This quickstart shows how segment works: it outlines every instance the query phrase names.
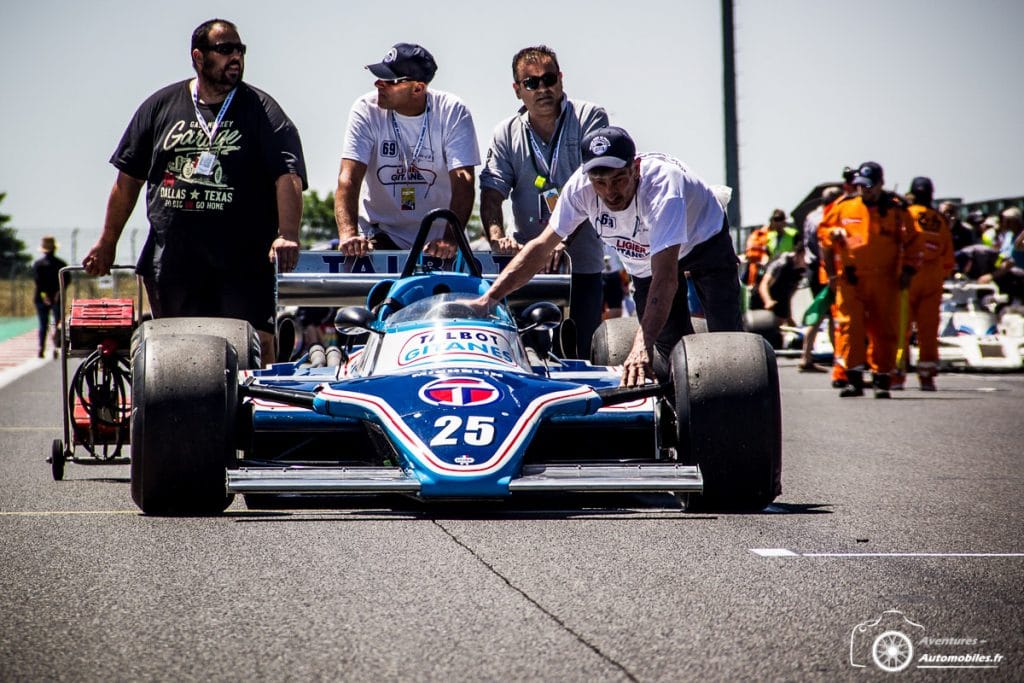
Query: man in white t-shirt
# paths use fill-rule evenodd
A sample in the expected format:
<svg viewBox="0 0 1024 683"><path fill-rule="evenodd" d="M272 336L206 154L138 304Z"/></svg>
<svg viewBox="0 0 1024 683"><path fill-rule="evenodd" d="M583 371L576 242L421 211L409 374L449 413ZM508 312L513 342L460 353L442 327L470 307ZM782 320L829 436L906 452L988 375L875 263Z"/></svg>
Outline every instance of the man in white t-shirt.
<svg viewBox="0 0 1024 683"><path fill-rule="evenodd" d="M365 66L376 77L375 90L357 99L350 111L335 199L335 213L339 234L339 250L347 255L362 256L372 249L410 249L425 213L436 208L451 208L464 227L471 214L475 198L474 167L481 162L472 116L461 100L452 94L427 88L438 68L431 54L418 44L400 43L393 46L380 63ZM434 226L424 250L429 255L447 258L454 256L457 248L450 227L439 223Z"/></svg>
<svg viewBox="0 0 1024 683"><path fill-rule="evenodd" d="M738 263L722 205L710 187L679 160L660 154L637 155L635 144L624 129L609 126L589 133L581 142L583 163L565 183L547 228L525 246L499 276L487 293L472 303L479 308L491 308L542 269L554 248L588 218L601 239L615 250L633 281L640 326L630 353L624 363L623 386L636 386L655 376L666 381L669 375L671 350L683 335L693 332L687 301L687 272L692 280L704 309L709 331L742 331Z"/></svg>

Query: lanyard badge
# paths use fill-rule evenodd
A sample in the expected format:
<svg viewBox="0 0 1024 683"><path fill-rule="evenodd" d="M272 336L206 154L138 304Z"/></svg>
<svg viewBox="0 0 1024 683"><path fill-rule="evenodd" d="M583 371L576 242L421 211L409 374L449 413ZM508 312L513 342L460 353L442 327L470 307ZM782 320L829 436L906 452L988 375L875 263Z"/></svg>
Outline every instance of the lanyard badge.
<svg viewBox="0 0 1024 683"><path fill-rule="evenodd" d="M236 89L230 90L222 105L211 127L207 123L199 110L198 89L197 80L193 80L190 87L192 95L195 116L200 127L209 139L209 149L201 152L195 166L195 173L208 177L213 171L215 163L217 159L212 150L216 133L227 110L235 94Z"/></svg>

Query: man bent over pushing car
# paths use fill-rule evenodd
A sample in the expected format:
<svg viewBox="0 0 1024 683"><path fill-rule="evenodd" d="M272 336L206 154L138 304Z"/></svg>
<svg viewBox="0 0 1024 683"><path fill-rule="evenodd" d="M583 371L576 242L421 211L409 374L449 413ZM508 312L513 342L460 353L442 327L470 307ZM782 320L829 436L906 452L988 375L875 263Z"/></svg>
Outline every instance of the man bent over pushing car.
<svg viewBox="0 0 1024 683"><path fill-rule="evenodd" d="M693 332L687 301L687 273L693 281L705 312L709 331L741 331L738 261L730 236L724 210L711 188L678 159L659 153L636 154L636 146L627 132L618 126L594 130L581 140L583 163L566 182L545 231L525 245L484 295L472 302L475 307L489 309L523 285L546 266L554 249L588 219L602 240L616 251L635 284L635 298L640 324L630 352L624 363L622 385L634 387L654 378L668 380L672 349L682 336Z"/></svg>

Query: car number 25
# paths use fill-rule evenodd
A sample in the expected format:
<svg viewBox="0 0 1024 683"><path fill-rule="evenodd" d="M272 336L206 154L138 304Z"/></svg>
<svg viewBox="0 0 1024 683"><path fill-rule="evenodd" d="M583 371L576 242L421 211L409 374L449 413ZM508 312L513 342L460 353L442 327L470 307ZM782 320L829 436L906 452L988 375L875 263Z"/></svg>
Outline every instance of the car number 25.
<svg viewBox="0 0 1024 683"><path fill-rule="evenodd" d="M492 443L495 435L494 418L487 416L470 416L465 419L455 415L440 416L433 425L440 430L430 441L430 446L450 446L457 445L461 442L471 446L485 446Z"/></svg>

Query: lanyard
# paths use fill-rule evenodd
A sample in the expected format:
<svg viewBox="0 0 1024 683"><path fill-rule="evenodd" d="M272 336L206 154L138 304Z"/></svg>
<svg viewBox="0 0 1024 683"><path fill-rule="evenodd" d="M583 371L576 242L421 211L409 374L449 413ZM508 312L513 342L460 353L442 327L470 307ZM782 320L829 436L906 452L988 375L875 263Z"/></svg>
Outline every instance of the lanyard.
<svg viewBox="0 0 1024 683"><path fill-rule="evenodd" d="M402 139L400 128L398 124L396 116L393 110L388 110L388 117L393 129L397 144L401 152L405 174L408 179L411 169L415 167L415 163L418 158L427 135L430 110L430 103L428 99L423 117L423 121L418 140L412 154L411 161L407 156L407 149Z"/></svg>
<svg viewBox="0 0 1024 683"><path fill-rule="evenodd" d="M211 127L207 124L199 109L197 80L193 80L190 87L192 93L195 116L201 128L207 135L210 141L210 147L212 148L216 132L233 98L236 91L234 88L229 92L222 105Z"/></svg>
<svg viewBox="0 0 1024 683"><path fill-rule="evenodd" d="M554 177L557 166L558 156L565 120L567 118L564 106L553 137L553 145L550 159L545 159L541 149L529 125L524 122L525 131L530 144L530 155L537 177L534 183L538 190L543 190L548 183ZM544 163L543 168L539 165L538 160Z"/></svg>

